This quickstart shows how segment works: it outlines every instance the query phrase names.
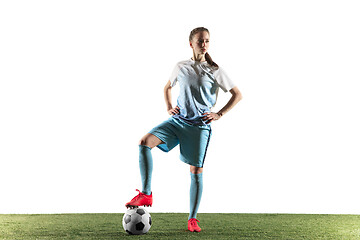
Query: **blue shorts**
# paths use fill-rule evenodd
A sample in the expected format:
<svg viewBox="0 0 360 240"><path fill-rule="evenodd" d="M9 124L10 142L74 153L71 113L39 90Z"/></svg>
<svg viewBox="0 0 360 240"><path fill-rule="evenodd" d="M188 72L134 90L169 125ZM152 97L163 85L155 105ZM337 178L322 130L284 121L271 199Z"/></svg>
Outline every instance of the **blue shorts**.
<svg viewBox="0 0 360 240"><path fill-rule="evenodd" d="M159 125L152 129L149 133L154 135L164 142L164 143L157 146L160 149L165 152L169 152L170 151L179 144L180 146L180 160L190 165L198 167L203 167L206 154L211 135L211 126L194 126L186 123L178 119L170 118Z"/></svg>

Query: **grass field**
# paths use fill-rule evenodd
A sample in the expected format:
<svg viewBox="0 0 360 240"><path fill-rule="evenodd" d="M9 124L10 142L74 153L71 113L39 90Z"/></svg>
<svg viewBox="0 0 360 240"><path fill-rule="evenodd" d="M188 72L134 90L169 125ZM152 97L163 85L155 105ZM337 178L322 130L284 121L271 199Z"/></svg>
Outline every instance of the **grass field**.
<svg viewBox="0 0 360 240"><path fill-rule="evenodd" d="M212 239L216 240L227 239L288 239L334 239L353 240L360 239L360 215L313 215L291 214L214 214L206 213L198 214L199 224L203 231L199 233L192 233L187 231L187 218L188 214L182 213L151 213L153 223L151 229L146 235L136 236L127 235L122 228L122 218L123 214L78 214L0 215L0 239L130 239Z"/></svg>

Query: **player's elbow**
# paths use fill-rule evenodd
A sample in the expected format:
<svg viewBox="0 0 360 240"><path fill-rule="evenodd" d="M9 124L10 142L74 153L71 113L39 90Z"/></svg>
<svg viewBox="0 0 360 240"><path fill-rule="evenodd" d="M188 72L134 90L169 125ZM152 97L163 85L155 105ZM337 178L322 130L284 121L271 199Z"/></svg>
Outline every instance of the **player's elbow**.
<svg viewBox="0 0 360 240"><path fill-rule="evenodd" d="M231 92L231 93L234 99L234 103L235 101L236 103L240 101L241 99L242 101L242 95L238 88L236 87L235 87L229 91Z"/></svg>
<svg viewBox="0 0 360 240"><path fill-rule="evenodd" d="M242 98L243 98L241 93L239 92L240 93L235 96L236 102L238 102L242 100Z"/></svg>

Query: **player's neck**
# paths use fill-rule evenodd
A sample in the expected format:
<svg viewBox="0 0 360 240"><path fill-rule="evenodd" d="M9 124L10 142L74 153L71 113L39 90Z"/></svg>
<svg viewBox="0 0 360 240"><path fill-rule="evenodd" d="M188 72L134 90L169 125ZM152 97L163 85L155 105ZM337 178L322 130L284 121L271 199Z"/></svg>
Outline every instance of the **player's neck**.
<svg viewBox="0 0 360 240"><path fill-rule="evenodd" d="M195 61L202 62L206 61L205 56L205 54L197 54L193 53L193 55L192 59Z"/></svg>

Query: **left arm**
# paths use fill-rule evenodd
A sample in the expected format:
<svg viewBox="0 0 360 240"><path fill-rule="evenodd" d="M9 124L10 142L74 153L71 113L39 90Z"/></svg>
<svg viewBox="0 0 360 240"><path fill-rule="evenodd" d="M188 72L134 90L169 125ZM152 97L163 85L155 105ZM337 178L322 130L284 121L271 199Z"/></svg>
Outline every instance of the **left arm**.
<svg viewBox="0 0 360 240"><path fill-rule="evenodd" d="M202 119L208 123L218 120L225 114L229 111L242 99L242 95L238 88L236 87L235 87L231 89L230 92L232 95L232 96L228 102L221 110L216 113L212 112L208 113L205 113L203 118Z"/></svg>

